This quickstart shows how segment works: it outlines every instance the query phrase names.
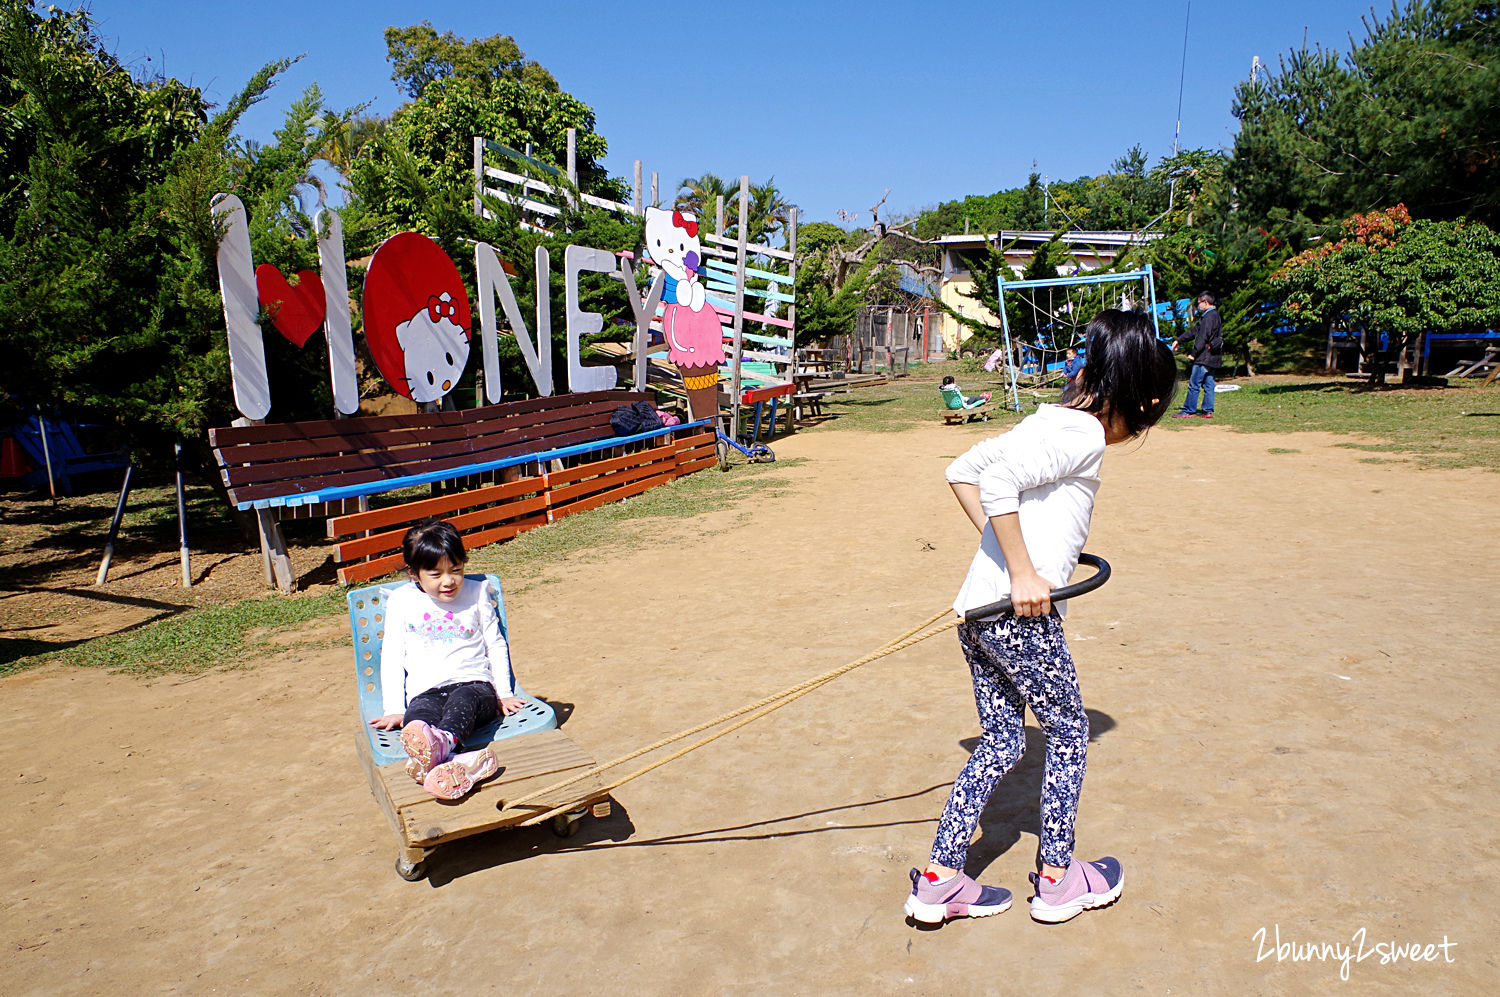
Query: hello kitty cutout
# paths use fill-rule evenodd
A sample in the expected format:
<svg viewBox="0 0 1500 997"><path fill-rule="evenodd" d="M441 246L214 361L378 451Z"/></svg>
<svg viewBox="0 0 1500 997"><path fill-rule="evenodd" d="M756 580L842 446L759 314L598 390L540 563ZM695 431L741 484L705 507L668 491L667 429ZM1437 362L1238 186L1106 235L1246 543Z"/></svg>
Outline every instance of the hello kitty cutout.
<svg viewBox="0 0 1500 997"><path fill-rule="evenodd" d="M703 256L697 221L692 213L648 207L645 211L646 256L652 265L666 274L661 300L663 304L662 329L669 348L668 359L676 365L683 378L694 420L718 415L718 367L726 358L723 347L724 332L715 309L707 303L704 285L697 279Z"/></svg>
<svg viewBox="0 0 1500 997"><path fill-rule="evenodd" d="M395 327L396 339L403 353L404 381L414 402L422 403L440 400L452 388L465 368L469 351L468 330L456 322L458 308L449 292L445 291L439 295L429 297L427 305L411 318Z"/></svg>
<svg viewBox="0 0 1500 997"><path fill-rule="evenodd" d="M405 232L386 240L375 253L366 276L363 315L367 343L382 375L398 393L420 403L437 403L454 388L466 366L470 349L471 318L469 301L458 269L436 243L419 233Z"/></svg>

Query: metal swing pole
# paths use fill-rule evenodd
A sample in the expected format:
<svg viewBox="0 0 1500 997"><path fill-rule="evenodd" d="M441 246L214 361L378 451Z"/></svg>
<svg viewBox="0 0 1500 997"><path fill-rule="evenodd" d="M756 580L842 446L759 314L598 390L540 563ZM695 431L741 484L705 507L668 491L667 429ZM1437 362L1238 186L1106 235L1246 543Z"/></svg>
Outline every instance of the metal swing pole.
<svg viewBox="0 0 1500 997"><path fill-rule="evenodd" d="M1007 363L1008 380L1010 389L1012 410L1017 412L1021 411L1019 400L1015 366L1015 359L1012 349L1012 344L1008 326L1007 310L1005 306L1005 282L1002 276L998 276L997 282L1002 330Z"/></svg>

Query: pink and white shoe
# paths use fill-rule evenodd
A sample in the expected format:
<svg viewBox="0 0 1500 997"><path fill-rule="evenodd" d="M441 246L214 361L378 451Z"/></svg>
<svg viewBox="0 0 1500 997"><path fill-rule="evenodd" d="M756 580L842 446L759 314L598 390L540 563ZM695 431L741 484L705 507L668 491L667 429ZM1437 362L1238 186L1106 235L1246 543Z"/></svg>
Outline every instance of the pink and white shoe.
<svg viewBox="0 0 1500 997"><path fill-rule="evenodd" d="M500 767L498 759L490 745L482 749L457 755L450 760L432 768L423 782L424 789L439 799L456 800L468 794L479 783L497 773Z"/></svg>
<svg viewBox="0 0 1500 997"><path fill-rule="evenodd" d="M415 720L401 728L401 741L403 749L417 765L408 764L407 772L417 779L417 771L422 771L422 779L433 768L447 760L451 752L451 742L443 732L420 720Z"/></svg>
<svg viewBox="0 0 1500 997"><path fill-rule="evenodd" d="M1010 891L998 887L984 886L961 872L945 882L934 882L930 875L913 868L910 872L913 888L904 905L904 912L914 920L928 924L939 924L952 917L982 917L999 913L1009 908L1013 899Z"/></svg>
<svg viewBox="0 0 1500 997"><path fill-rule="evenodd" d="M1107 906L1119 897L1123 889L1123 873L1120 862L1111 856L1095 861L1072 860L1061 881L1056 883L1034 872L1030 877L1035 887L1035 895L1030 902L1031 915L1034 920L1046 923L1059 923L1070 919L1085 910Z"/></svg>

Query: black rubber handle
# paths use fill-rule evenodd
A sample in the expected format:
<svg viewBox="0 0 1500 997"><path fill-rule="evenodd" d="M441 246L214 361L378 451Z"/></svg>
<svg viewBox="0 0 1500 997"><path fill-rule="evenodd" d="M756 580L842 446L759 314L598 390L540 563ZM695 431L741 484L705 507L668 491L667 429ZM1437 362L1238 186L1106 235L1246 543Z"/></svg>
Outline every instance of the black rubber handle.
<svg viewBox="0 0 1500 997"><path fill-rule="evenodd" d="M1102 586L1111 576L1111 568L1107 561L1097 556L1084 552L1079 555L1079 563L1096 569L1095 574L1083 580L1052 590L1050 599L1054 602L1070 599L1090 592ZM969 622L991 619L1012 610L1012 605L1008 596L996 602L970 610L964 614L964 621Z"/></svg>

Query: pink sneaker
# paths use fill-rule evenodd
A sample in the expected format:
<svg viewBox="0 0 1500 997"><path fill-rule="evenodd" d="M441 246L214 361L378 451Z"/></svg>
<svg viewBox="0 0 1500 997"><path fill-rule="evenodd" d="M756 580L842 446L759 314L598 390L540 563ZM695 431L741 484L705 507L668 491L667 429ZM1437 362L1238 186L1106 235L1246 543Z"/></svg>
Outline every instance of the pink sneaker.
<svg viewBox="0 0 1500 997"><path fill-rule="evenodd" d="M910 872L913 888L905 903L904 912L914 920L929 924L939 924L951 917L981 917L999 913L1009 908L1013 899L1010 891L997 887L983 886L962 872L944 883L935 883L925 874L914 868Z"/></svg>
<svg viewBox="0 0 1500 997"><path fill-rule="evenodd" d="M1058 923L1068 920L1085 910L1106 906L1119 898L1123 888L1123 872L1119 861L1111 856L1090 862L1073 859L1060 883L1054 883L1036 873L1031 874L1030 878L1035 888L1035 895L1030 902L1031 915L1034 920L1047 923Z"/></svg>
<svg viewBox="0 0 1500 997"><path fill-rule="evenodd" d="M423 778L431 769L447 760L451 752L449 740L439 731L423 721L415 720L403 727L401 734L401 741L403 748L417 766L408 765L407 772L417 778L417 771L423 771Z"/></svg>
<svg viewBox="0 0 1500 997"><path fill-rule="evenodd" d="M442 799L455 800L467 795L478 783L496 774L500 767L498 759L490 745L480 750L456 755L450 760L434 767L427 775L423 783L424 788L434 796Z"/></svg>

